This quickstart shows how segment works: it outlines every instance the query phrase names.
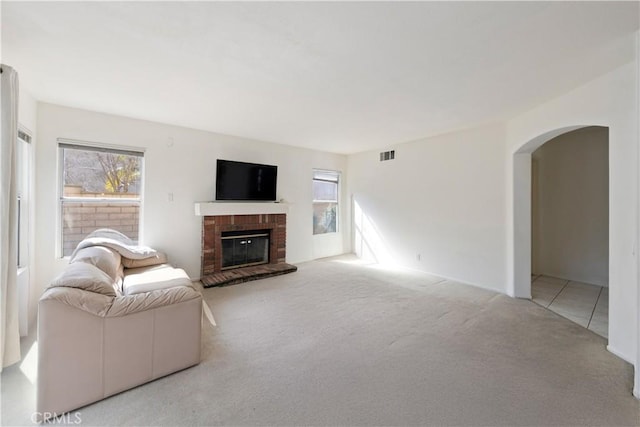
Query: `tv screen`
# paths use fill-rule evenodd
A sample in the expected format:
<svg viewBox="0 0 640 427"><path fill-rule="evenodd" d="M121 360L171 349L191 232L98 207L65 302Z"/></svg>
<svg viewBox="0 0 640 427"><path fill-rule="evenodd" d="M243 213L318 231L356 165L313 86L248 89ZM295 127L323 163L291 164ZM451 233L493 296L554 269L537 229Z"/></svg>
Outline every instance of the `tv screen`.
<svg viewBox="0 0 640 427"><path fill-rule="evenodd" d="M216 186L216 200L231 201L276 201L276 193L277 166L223 160L217 159Z"/></svg>

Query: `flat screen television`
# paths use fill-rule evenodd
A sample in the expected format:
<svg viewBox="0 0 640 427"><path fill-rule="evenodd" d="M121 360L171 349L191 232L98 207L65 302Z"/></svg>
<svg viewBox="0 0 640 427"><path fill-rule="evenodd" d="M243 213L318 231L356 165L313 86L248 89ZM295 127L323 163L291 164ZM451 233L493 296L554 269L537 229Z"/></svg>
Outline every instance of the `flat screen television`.
<svg viewBox="0 0 640 427"><path fill-rule="evenodd" d="M276 201L277 166L241 162L217 159L216 182L216 200L225 201Z"/></svg>

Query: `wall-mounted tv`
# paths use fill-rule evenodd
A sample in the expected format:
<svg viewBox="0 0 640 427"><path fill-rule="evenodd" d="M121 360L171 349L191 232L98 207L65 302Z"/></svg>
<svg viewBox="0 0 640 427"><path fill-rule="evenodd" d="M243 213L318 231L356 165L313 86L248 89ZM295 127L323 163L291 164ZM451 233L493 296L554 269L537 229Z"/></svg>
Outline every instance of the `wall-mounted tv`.
<svg viewBox="0 0 640 427"><path fill-rule="evenodd" d="M216 200L225 201L276 201L277 166L241 162L217 159L216 184Z"/></svg>

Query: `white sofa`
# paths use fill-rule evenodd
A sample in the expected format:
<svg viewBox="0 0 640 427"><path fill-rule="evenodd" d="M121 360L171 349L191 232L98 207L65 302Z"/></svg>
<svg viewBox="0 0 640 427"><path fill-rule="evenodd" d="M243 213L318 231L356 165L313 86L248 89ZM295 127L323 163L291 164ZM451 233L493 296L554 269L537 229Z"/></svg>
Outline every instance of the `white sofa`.
<svg viewBox="0 0 640 427"><path fill-rule="evenodd" d="M53 281L40 299L38 307L38 352L37 413L45 420L196 364L200 363L202 311L202 297L183 270L172 267L161 253L149 252L141 260L122 257L117 245L94 244L76 250L65 272Z"/></svg>

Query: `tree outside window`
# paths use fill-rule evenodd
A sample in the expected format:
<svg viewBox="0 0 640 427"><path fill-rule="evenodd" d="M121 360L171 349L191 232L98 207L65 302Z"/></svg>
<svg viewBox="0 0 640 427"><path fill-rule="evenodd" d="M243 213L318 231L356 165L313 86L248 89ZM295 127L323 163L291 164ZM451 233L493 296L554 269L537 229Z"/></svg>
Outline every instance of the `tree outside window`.
<svg viewBox="0 0 640 427"><path fill-rule="evenodd" d="M338 232L339 184L340 173L335 171L328 171L314 170L313 179L313 235L321 234L334 233Z"/></svg>

